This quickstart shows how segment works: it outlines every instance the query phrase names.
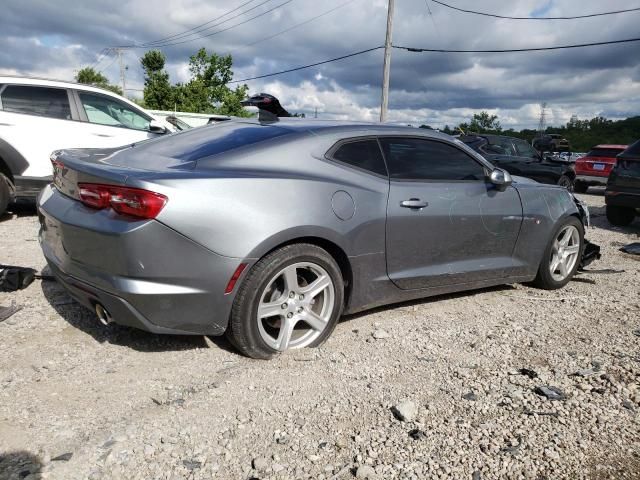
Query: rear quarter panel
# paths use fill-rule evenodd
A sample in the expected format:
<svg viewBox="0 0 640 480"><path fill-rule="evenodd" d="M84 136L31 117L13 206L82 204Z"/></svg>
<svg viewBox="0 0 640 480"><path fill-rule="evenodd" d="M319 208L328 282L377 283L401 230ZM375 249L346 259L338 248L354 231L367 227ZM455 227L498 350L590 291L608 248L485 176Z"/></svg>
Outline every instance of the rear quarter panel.
<svg viewBox="0 0 640 480"><path fill-rule="evenodd" d="M258 147L240 148L235 151L199 161L196 171L179 178L164 179L160 177L142 180L132 177L127 180L127 184L149 188L169 196L169 201L158 220L220 255L240 258L257 259L278 245L302 237L317 237L331 241L343 249L348 256L383 254L386 204L389 180L333 163L323 158L324 153L336 141L331 138L320 139L310 136L295 142L277 139L266 142Z"/></svg>

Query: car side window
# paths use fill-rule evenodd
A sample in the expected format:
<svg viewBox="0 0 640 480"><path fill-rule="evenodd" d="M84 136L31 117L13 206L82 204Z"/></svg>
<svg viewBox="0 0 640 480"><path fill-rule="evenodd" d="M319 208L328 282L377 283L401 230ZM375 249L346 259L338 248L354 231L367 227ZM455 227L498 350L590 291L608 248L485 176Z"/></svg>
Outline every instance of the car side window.
<svg viewBox="0 0 640 480"><path fill-rule="evenodd" d="M150 119L137 112L127 105L115 99L106 96L84 92L78 92L80 100L90 123L141 130L149 130Z"/></svg>
<svg viewBox="0 0 640 480"><path fill-rule="evenodd" d="M514 154L514 150L513 145L510 139L504 138L496 138L490 140L490 146L496 149L501 151L500 155L513 156Z"/></svg>
<svg viewBox="0 0 640 480"><path fill-rule="evenodd" d="M41 116L58 119L65 119L69 120L72 118L70 104L68 94L65 89L22 85L9 85L2 92L1 101L3 111Z"/></svg>
<svg viewBox="0 0 640 480"><path fill-rule="evenodd" d="M538 157L537 151L530 145L526 142L522 140L514 140L515 145L519 155L523 157L534 158Z"/></svg>
<svg viewBox="0 0 640 480"><path fill-rule="evenodd" d="M475 181L484 180L485 174L484 166L462 150L443 142L410 138L399 138L390 137L380 139L386 158L391 178L397 179L416 180Z"/></svg>
<svg viewBox="0 0 640 480"><path fill-rule="evenodd" d="M387 170L377 141L372 139L367 140L353 141L340 145L330 157L339 162L375 173L379 175L387 176Z"/></svg>

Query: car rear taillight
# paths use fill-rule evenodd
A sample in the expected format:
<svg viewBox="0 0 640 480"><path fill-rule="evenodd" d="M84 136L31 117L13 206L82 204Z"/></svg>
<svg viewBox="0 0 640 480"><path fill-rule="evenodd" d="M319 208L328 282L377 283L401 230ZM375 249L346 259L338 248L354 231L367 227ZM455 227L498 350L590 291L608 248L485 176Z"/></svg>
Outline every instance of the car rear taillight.
<svg viewBox="0 0 640 480"><path fill-rule="evenodd" d="M167 202L167 197L161 194L137 188L123 187L99 184L83 183L78 184L80 198L83 204L91 208L100 209L111 208L118 213L145 219L152 219L156 218Z"/></svg>

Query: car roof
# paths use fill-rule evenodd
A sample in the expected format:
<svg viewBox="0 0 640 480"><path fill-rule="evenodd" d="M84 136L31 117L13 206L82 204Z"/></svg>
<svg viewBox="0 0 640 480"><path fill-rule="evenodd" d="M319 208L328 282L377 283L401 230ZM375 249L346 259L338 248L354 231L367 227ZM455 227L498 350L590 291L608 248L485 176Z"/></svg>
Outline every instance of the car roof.
<svg viewBox="0 0 640 480"><path fill-rule="evenodd" d="M373 135L394 135L417 136L444 139L450 141L454 140L452 136L430 129L423 129L407 126L388 124L384 124L373 122L294 118L279 118L277 122L261 122L256 119L247 119L235 120L236 123L243 123L251 125L255 125L272 126L288 130L292 132L310 132L317 135L325 134L354 132L366 132Z"/></svg>
<svg viewBox="0 0 640 480"><path fill-rule="evenodd" d="M121 98L121 96L102 88L80 83L42 78L21 76L10 76L0 75L0 84L26 85L65 88L70 88L107 94Z"/></svg>

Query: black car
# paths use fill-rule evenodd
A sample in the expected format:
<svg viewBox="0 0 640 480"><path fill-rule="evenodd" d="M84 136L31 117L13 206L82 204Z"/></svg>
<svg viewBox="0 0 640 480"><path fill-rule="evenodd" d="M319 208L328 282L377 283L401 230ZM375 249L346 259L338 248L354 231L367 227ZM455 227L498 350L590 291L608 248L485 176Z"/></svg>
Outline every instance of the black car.
<svg viewBox="0 0 640 480"><path fill-rule="evenodd" d="M459 139L478 152L497 167L503 168L511 174L531 178L541 183L562 185L572 192L576 173L570 163L549 155L544 155L535 150L530 144L521 139L499 135L479 134L463 136Z"/></svg>
<svg viewBox="0 0 640 480"><path fill-rule="evenodd" d="M609 175L605 193L606 213L607 218L611 224L618 226L626 226L631 224L640 211L640 139L617 156L617 162L614 168Z"/></svg>
<svg viewBox="0 0 640 480"><path fill-rule="evenodd" d="M542 152L546 151L551 152L571 152L571 147L569 141L561 135L557 134L545 134L541 135L537 135L532 142L535 149Z"/></svg>

